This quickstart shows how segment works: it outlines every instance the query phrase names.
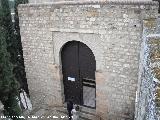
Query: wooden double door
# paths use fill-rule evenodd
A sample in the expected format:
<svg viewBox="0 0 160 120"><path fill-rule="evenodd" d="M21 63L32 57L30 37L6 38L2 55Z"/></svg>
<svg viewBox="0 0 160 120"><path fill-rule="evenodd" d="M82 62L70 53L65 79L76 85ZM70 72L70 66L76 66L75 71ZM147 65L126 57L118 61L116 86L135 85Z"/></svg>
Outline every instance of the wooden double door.
<svg viewBox="0 0 160 120"><path fill-rule="evenodd" d="M76 104L82 105L95 108L95 90L96 88L95 77L96 63L95 58L90 48L84 44L80 42L76 41L70 41L72 42L67 42L64 46L61 52L62 67L63 79L64 88L65 100L66 101L70 100L70 99Z"/></svg>

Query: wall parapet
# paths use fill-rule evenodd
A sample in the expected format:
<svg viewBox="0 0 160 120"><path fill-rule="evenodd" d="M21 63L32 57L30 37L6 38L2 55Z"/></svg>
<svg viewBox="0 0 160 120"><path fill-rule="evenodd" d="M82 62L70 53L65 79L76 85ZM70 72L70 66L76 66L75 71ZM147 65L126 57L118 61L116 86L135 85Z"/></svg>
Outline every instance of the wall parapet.
<svg viewBox="0 0 160 120"><path fill-rule="evenodd" d="M55 1L48 0L41 2L43 1L37 1L37 2L34 0L35 1L30 0L29 3L30 3L29 5L41 4L45 5L44 4L48 5L47 4L62 5L82 5L86 4L86 5L90 4L94 5L94 4L98 5L96 4L103 4L101 5L108 4L126 4L128 5L133 4L131 5L135 4L142 5L148 5L157 4L159 3L151 0L87 0L83 1L85 0L81 0L65 1L61 1L61 0L57 2L58 1L53 0Z"/></svg>
<svg viewBox="0 0 160 120"><path fill-rule="evenodd" d="M153 61L152 56L152 55L158 47L157 46L157 41L159 41L160 39L160 34L157 34L156 31L157 24L158 19L154 19L150 20L146 20L142 22L144 22L143 31L143 38L141 46L140 65L139 70L140 68L139 76L138 97L138 99L136 105L136 112L135 119L138 120L143 120L141 119L150 120L156 120L159 118L157 102L158 101L157 99L158 95L157 92L160 81L157 79L154 71L154 67L156 67L155 61ZM150 26L146 25L149 23L154 23L154 25L152 24L154 26ZM154 32L154 33L151 32L155 31ZM155 41L156 39L156 43Z"/></svg>

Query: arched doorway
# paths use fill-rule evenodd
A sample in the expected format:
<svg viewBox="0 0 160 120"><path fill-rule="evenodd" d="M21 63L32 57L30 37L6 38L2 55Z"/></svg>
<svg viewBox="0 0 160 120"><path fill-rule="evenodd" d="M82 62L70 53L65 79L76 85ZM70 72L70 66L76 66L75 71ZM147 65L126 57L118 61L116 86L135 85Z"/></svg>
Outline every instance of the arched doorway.
<svg viewBox="0 0 160 120"><path fill-rule="evenodd" d="M94 108L96 107L95 99L96 99L95 91L96 91L95 73L96 67L96 63L95 58L91 50L88 46L83 43L76 41L69 41L71 42L67 42L63 47L61 53L62 69L63 77L64 89L65 101L72 99L75 104L77 104Z"/></svg>

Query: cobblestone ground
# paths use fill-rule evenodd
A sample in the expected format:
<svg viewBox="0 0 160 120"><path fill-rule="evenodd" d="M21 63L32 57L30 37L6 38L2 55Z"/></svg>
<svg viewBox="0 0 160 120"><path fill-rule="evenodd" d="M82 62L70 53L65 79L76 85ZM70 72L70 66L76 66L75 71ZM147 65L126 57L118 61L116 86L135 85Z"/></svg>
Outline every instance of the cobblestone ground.
<svg viewBox="0 0 160 120"><path fill-rule="evenodd" d="M63 107L50 107L42 106L40 107L41 106L34 108L30 113L27 111L24 112L24 117L25 115L26 120L68 120L67 111L67 109ZM96 113L94 109L92 109L80 106L80 119L78 120L101 120L101 118L99 116L95 115Z"/></svg>
<svg viewBox="0 0 160 120"><path fill-rule="evenodd" d="M39 120L54 120L52 119L57 120L68 120L67 114L67 110L65 108L61 107L37 107L39 108L35 108L28 116L28 114L26 110L25 115L26 120L36 120L34 119Z"/></svg>
<svg viewBox="0 0 160 120"><path fill-rule="evenodd" d="M57 107L53 106L51 107L40 105L42 106L38 106L32 109L34 110L30 111L27 110L23 112L23 116L20 117L26 118L24 119L26 120L69 120L67 114L67 109L64 107ZM85 107L80 106L80 119L78 120L103 120L99 117L101 116L97 116L96 113L95 109L92 109ZM2 118L0 117L0 120L12 120L7 118ZM2 111L0 111L0 116L2 116L3 116Z"/></svg>

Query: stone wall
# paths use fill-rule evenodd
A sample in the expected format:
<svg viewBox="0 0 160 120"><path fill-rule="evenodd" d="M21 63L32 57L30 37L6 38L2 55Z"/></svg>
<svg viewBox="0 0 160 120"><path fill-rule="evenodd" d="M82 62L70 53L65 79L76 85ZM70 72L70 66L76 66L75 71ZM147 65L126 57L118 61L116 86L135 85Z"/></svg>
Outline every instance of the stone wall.
<svg viewBox="0 0 160 120"><path fill-rule="evenodd" d="M29 0L29 3L48 3L53 2L66 1L78 1L76 0Z"/></svg>
<svg viewBox="0 0 160 120"><path fill-rule="evenodd" d="M160 54L159 48L160 44L159 23L159 19L147 19L143 21L143 41L141 45L141 52L140 69L139 73L140 81L139 85L137 102L136 111L136 117L135 115L136 120L144 120L142 119L149 120L157 120L159 116L158 111L160 110L156 108L160 107L159 106L159 83L160 83L157 76L156 75L155 68L158 74L160 71L159 58L160 58L159 54Z"/></svg>
<svg viewBox="0 0 160 120"><path fill-rule="evenodd" d="M60 53L61 49L66 42L74 40L83 42L93 51L96 61L96 110L97 114L107 120L129 119L133 119L134 113L134 107L138 78L139 55L142 31L142 20L146 18L154 18L158 11L156 6L144 5L146 6L130 5L91 5L61 5L63 4L31 5L19 5L19 13L21 33L25 65L31 99L34 107L40 104L58 105L62 105L64 100L63 88Z"/></svg>

